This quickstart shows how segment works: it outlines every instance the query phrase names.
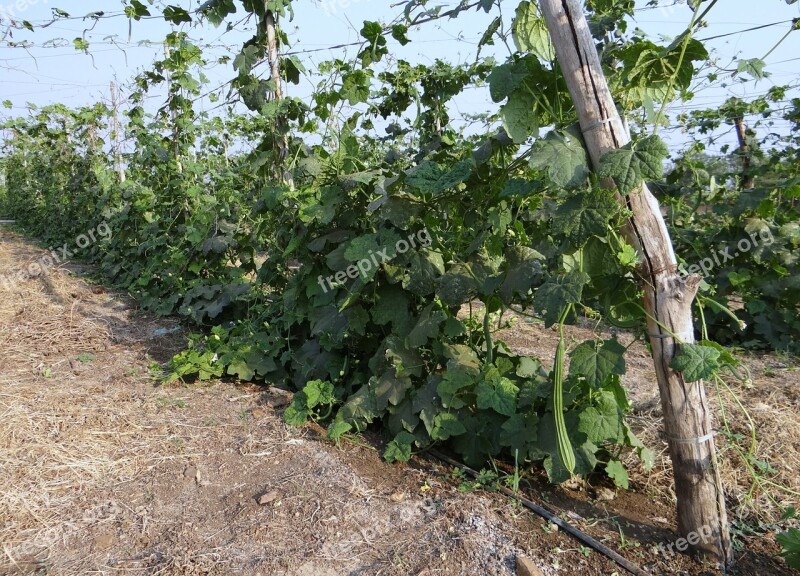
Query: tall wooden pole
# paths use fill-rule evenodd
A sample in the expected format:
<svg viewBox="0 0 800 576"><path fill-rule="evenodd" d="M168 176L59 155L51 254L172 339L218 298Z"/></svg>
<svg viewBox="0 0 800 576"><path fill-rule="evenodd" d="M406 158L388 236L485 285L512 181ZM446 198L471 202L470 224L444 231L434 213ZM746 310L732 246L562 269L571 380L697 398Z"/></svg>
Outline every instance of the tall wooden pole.
<svg viewBox="0 0 800 576"><path fill-rule="evenodd" d="M119 105L116 86L113 80L110 84L112 111L112 131L113 153L115 158L115 162L120 181L124 183L126 179L125 171L121 153L121 124L119 120Z"/></svg>
<svg viewBox="0 0 800 576"><path fill-rule="evenodd" d="M282 83L275 16L271 10L267 10L263 20L266 32L268 54L271 71L271 77L275 85L274 98L279 101L284 98L283 85ZM276 118L275 149L276 156L274 167L274 178L284 182L294 189L292 173L286 169L286 161L289 155L286 119L279 114Z"/></svg>
<svg viewBox="0 0 800 576"><path fill-rule="evenodd" d="M701 279L697 274L684 278L679 274L671 240L656 200L643 182L639 189L617 199L632 215L622 231L641 257L640 269L648 329L663 411L665 431L674 471L679 533L687 540L683 542L706 558L716 561L723 571L732 565L733 557L723 491L718 467L710 412L703 382L686 383L682 374L671 369L670 364L681 343L694 343L694 331L691 307ZM540 0L540 6L555 48L556 55L577 111L583 136L593 165L597 169L603 155L628 143L630 137L611 95L580 0Z"/></svg>
<svg viewBox="0 0 800 576"><path fill-rule="evenodd" d="M755 183L752 174L748 173L751 167L751 155L747 139L746 129L744 123L744 118L740 116L733 119L739 143L739 154L742 160L742 169L741 188L744 190L749 190L753 188Z"/></svg>

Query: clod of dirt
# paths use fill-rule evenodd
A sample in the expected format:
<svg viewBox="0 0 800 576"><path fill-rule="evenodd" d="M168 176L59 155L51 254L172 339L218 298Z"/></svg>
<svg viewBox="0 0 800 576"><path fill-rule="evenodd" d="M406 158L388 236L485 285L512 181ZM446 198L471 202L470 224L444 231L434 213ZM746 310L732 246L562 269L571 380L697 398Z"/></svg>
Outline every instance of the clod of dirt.
<svg viewBox="0 0 800 576"><path fill-rule="evenodd" d="M532 560L524 556L516 555L516 572L517 576L544 576L541 570L534 564Z"/></svg>
<svg viewBox="0 0 800 576"><path fill-rule="evenodd" d="M258 504L264 506L271 503L279 498L280 495L278 491L272 490L261 495L258 499Z"/></svg>

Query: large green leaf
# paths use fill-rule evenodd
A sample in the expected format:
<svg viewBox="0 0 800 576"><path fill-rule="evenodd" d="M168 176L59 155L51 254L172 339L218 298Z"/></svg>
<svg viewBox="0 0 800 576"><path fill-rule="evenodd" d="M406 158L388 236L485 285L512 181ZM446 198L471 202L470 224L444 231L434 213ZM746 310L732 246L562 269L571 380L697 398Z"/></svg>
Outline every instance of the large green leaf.
<svg viewBox="0 0 800 576"><path fill-rule="evenodd" d="M530 136L538 136L539 128L539 121L536 109L536 104L532 95L525 90L520 89L514 92L508 97L508 102L501 107L499 113L506 131L516 144L524 143Z"/></svg>
<svg viewBox="0 0 800 576"><path fill-rule="evenodd" d="M389 442L384 452L383 457L387 462L392 463L396 461L406 462L411 458L412 445L416 439L414 435L406 431L400 431L393 440Z"/></svg>
<svg viewBox="0 0 800 576"><path fill-rule="evenodd" d="M621 375L625 374L625 361L624 356L625 348L615 338L605 341L592 340L583 342L571 352L570 375L583 376L592 387L597 388L601 387L609 375L614 374Z"/></svg>
<svg viewBox="0 0 800 576"><path fill-rule="evenodd" d="M666 145L660 137L654 135L632 142L621 148L609 151L601 158L599 174L612 179L620 193L627 194L639 187L644 180L659 180L663 175L663 163L668 155L669 151Z"/></svg>
<svg viewBox="0 0 800 576"><path fill-rule="evenodd" d="M566 236L574 248L581 248L592 236L605 237L611 220L619 212L620 207L613 194L608 191L594 189L571 195L566 201L557 208L553 221L555 229Z"/></svg>
<svg viewBox="0 0 800 576"><path fill-rule="evenodd" d="M431 303L422 310L413 329L412 329L407 338L408 345L412 347L417 347L426 345L428 340L437 338L439 334L441 325L446 318L445 313L439 309L434 310L435 303Z"/></svg>
<svg viewBox="0 0 800 576"><path fill-rule="evenodd" d="M720 367L719 361L720 355L719 350L709 346L685 343L681 344L678 352L673 359L670 365L671 368L683 374L684 379L688 382L694 382L708 378L714 374Z"/></svg>
<svg viewBox="0 0 800 576"><path fill-rule="evenodd" d="M500 414L506 416L510 416L515 413L517 396L519 389L510 379L497 375L494 377L481 380L476 388L477 402L478 408L485 409L491 409Z"/></svg>
<svg viewBox="0 0 800 576"><path fill-rule="evenodd" d="M432 440L446 440L452 437L466 433L466 428L459 420L457 414L443 412L436 415L434 419L434 428L430 435Z"/></svg>
<svg viewBox="0 0 800 576"><path fill-rule="evenodd" d="M601 444L605 442L612 442L616 444L623 444L625 440L625 433L623 416L613 392L602 390L593 397L594 403L581 411L579 415L579 430L587 435L588 440L594 444Z"/></svg>
<svg viewBox="0 0 800 576"><path fill-rule="evenodd" d="M576 188L582 185L590 173L589 160L581 138L572 131L564 130L553 130L544 137L539 139L534 143L529 164L531 168L545 172L557 187L568 188Z"/></svg>
<svg viewBox="0 0 800 576"><path fill-rule="evenodd" d="M526 298L531 289L540 284L544 277L543 266L545 258L542 254L531 248L523 246L514 246L507 249L504 263L505 273L499 293L504 303L509 306L516 297Z"/></svg>
<svg viewBox="0 0 800 576"><path fill-rule="evenodd" d="M518 51L523 52L529 52L547 61L552 61L555 56L553 47L548 29L536 3L523 0L518 6L515 12L515 17L512 30L513 38Z"/></svg>
<svg viewBox="0 0 800 576"><path fill-rule="evenodd" d="M579 271L571 271L564 275L552 277L536 290L534 301L534 306L537 311L544 314L545 327L549 327L558 322L561 315L568 304L575 304L580 302L583 288L591 279L586 273Z"/></svg>
<svg viewBox="0 0 800 576"><path fill-rule="evenodd" d="M343 75L341 92L343 97L347 100L350 105L354 105L359 103L366 102L369 97L370 91L370 77L368 73L361 69L356 69Z"/></svg>

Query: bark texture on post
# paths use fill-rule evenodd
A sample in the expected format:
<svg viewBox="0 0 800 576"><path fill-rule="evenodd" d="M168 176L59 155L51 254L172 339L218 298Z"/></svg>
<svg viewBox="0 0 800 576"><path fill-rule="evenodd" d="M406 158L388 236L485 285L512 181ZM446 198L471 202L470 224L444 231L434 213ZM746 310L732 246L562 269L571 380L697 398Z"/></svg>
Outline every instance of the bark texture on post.
<svg viewBox="0 0 800 576"><path fill-rule="evenodd" d="M115 83L112 81L110 84L111 102L112 106L111 129L111 135L113 150L117 172L121 183L126 181L125 169L122 157L121 148L121 124L119 120L119 105Z"/></svg>
<svg viewBox="0 0 800 576"><path fill-rule="evenodd" d="M264 19L267 41L268 56L271 72L271 77L275 85L274 99L278 101L282 100L284 96L281 74L275 15L271 10L267 10ZM286 120L279 114L276 118L275 149L276 157L274 167L274 179L284 182L294 189L292 174L286 168L286 161L289 155L287 128Z"/></svg>
<svg viewBox="0 0 800 576"><path fill-rule="evenodd" d="M717 562L723 571L732 565L733 557L722 486L717 463L710 413L703 382L686 383L682 375L669 367L680 343L673 334L683 342L695 342L691 306L701 279L697 274L683 278L678 273L672 243L656 199L644 183L638 190L618 199L632 214L623 231L627 239L636 249L642 260L639 270L644 291L644 307L648 314L647 325L663 410L665 430L674 470L679 531L702 556ZM596 170L604 153L628 144L630 137L611 95L580 0L540 0L540 6L555 48L556 55L578 113L581 128L592 163Z"/></svg>
<svg viewBox="0 0 800 576"><path fill-rule="evenodd" d="M742 161L742 174L741 187L746 190L754 188L754 177L749 173L751 166L751 156L749 147L747 140L746 130L743 117L735 117L734 122L739 143L739 151Z"/></svg>

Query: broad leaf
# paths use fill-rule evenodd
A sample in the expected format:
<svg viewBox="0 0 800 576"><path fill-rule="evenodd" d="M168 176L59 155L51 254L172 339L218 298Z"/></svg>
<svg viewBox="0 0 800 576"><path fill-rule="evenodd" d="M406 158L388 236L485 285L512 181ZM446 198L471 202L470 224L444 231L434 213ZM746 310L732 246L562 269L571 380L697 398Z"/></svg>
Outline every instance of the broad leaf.
<svg viewBox="0 0 800 576"><path fill-rule="evenodd" d="M520 3L516 10L512 29L513 39L518 51L523 52L529 52L547 61L552 61L555 56L553 47L548 29L536 3L525 0Z"/></svg>
<svg viewBox="0 0 800 576"><path fill-rule="evenodd" d="M414 435L406 431L400 431L393 440L389 442L383 456L387 462L392 463L396 461L406 462L411 458L412 445L416 439Z"/></svg>
<svg viewBox="0 0 800 576"><path fill-rule="evenodd" d="M577 346L571 354L570 375L583 376L592 387L597 388L601 387L610 374L624 375L625 371L624 347L615 338L607 341L592 340L584 342Z"/></svg>
<svg viewBox="0 0 800 576"><path fill-rule="evenodd" d="M577 188L584 183L590 172L588 156L580 137L569 131L553 130L544 137L539 139L534 143L529 164L532 169L545 171L553 183L562 188Z"/></svg>
<svg viewBox="0 0 800 576"><path fill-rule="evenodd" d="M592 236L605 237L607 233L610 222L619 211L620 207L613 195L606 190L592 190L578 193L571 196L561 205L557 209L553 221L556 230L566 236L574 248L581 248Z"/></svg>
<svg viewBox="0 0 800 576"><path fill-rule="evenodd" d="M575 304L580 302L583 288L591 279L586 273L578 271L571 271L564 275L552 277L537 289L534 299L534 306L537 311L544 314L545 327L549 327L558 322L559 318L568 304Z"/></svg>
<svg viewBox="0 0 800 576"><path fill-rule="evenodd" d="M627 490L629 486L629 477L627 472L622 463L616 459L612 459L605 465L605 470L608 475L614 482L616 486Z"/></svg>
<svg viewBox="0 0 800 576"><path fill-rule="evenodd" d="M608 177L612 179L620 193L627 194L639 187L644 180L659 180L663 175L663 163L669 152L665 143L657 136L653 135L638 141L632 142L621 148L609 151L601 158L599 174L604 177Z"/></svg>
<svg viewBox="0 0 800 576"><path fill-rule="evenodd" d="M709 346L693 344L681 344L678 352L673 359L670 365L671 368L682 373L686 382L693 382L709 378L720 368L719 360L720 356L720 352L716 349Z"/></svg>
<svg viewBox="0 0 800 576"><path fill-rule="evenodd" d="M477 407L483 409L492 409L496 412L506 416L510 416L514 414L516 410L516 400L519 389L512 381L507 378L498 376L490 380L485 379L480 382L476 388L477 400Z"/></svg>
<svg viewBox="0 0 800 576"><path fill-rule="evenodd" d="M466 433L466 428L459 420L456 414L443 412L436 415L434 419L434 427L430 435L432 440L446 440L452 437Z"/></svg>

